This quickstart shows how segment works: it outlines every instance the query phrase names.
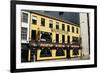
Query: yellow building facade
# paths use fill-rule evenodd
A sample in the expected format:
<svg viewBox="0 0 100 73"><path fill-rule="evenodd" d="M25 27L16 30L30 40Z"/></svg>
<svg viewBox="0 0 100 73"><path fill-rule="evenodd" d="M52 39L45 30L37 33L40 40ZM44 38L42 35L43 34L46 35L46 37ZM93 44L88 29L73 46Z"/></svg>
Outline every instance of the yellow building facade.
<svg viewBox="0 0 100 73"><path fill-rule="evenodd" d="M70 47L71 49L69 50L69 54L71 58L76 57L80 57L81 55L81 49L79 49L81 44L80 43L79 41L80 37L80 26L78 25L68 21L68 22L61 19L60 18L56 18L52 16L50 16L36 12L32 11L30 12L29 27L29 42L32 44L30 45L36 49L36 52L35 57L36 61L44 60L59 59L66 59L68 55L67 55L68 53L66 49L68 48L66 47ZM41 58L41 53L44 48L47 49L45 48L49 48L49 51L48 51L50 54L50 56L42 56ZM61 52L62 50L64 54L62 55L58 55L57 57L57 49L61 49L62 48ZM45 33L48 37L48 39L47 40L41 39L42 35ZM28 61L31 61L31 56L33 56L29 53L32 53L30 49L29 52L28 57ZM77 55L73 53L75 51L72 49L77 49L76 53L78 53ZM37 44L39 44L39 46L38 47L34 46L36 47L33 46ZM51 37L52 39L50 40L49 38ZM49 32L49 36L47 35ZM44 37L46 37L46 36L42 36ZM50 46L45 46L48 45ZM50 41L47 41L48 40Z"/></svg>

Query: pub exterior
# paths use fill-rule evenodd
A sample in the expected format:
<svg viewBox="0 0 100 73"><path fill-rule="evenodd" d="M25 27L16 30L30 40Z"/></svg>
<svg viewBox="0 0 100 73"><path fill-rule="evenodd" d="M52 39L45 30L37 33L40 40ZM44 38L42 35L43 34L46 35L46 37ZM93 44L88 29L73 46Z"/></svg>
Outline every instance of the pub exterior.
<svg viewBox="0 0 100 73"><path fill-rule="evenodd" d="M63 20L63 19L48 15L37 11L27 10L22 10L21 13L21 61L24 62L33 62L38 61L51 60L62 59L66 59L77 58L82 56L81 37L80 32L80 25L78 25L67 20Z"/></svg>

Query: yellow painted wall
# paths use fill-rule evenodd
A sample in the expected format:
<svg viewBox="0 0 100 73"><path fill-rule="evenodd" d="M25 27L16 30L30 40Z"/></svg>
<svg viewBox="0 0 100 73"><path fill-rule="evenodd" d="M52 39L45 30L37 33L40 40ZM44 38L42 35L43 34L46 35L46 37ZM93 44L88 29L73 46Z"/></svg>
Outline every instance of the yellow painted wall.
<svg viewBox="0 0 100 73"><path fill-rule="evenodd" d="M52 41L55 42L56 38L56 34L58 33L59 35L59 43L62 43L62 35L65 35L65 41L67 44L67 37L69 34L70 38L70 43L72 40L72 36L80 37L80 31L80 27L66 23L53 19L46 17L45 17L41 15L38 15L33 13L31 14L30 23L30 31L29 38L31 42L31 31L33 30L37 30L38 32L38 30L52 33L52 37ZM49 20L53 20L53 29L56 30L55 32L52 32L51 29L50 27L49 29ZM36 16L37 18L37 24L35 25L36 24L32 24L32 16ZM41 26L41 18L45 18L45 26ZM59 22L59 28L57 33L57 31L56 26L56 22ZM70 27L70 32L67 32L67 25L71 26ZM62 30L62 24L65 24L65 31ZM73 31L75 31L73 34L72 31L72 26L73 26L75 30ZM78 28L79 32L78 30L79 33L76 33L76 28ZM62 32L59 33L60 30Z"/></svg>
<svg viewBox="0 0 100 73"><path fill-rule="evenodd" d="M28 53L28 60L30 63L30 59L31 55L30 57L31 53L31 50L29 48Z"/></svg>
<svg viewBox="0 0 100 73"><path fill-rule="evenodd" d="M53 19L51 19L51 18L36 14L32 13L31 14L30 21L30 25L29 30L30 28L29 35L29 39L31 42L31 32L32 30L36 30L36 34L38 31L38 30L52 33L52 41L55 42L56 42L56 35L58 32L59 36L59 43L62 43L62 35L65 35L65 43L67 43L67 37L69 34L70 38L70 43L72 40L72 36L79 37L80 37L80 31L80 27L66 23ZM65 56L61 56L59 57L55 56L55 54L56 50L52 50L52 57L44 57L40 58L40 50L37 50L37 60L49 59L62 58L66 58L66 51L63 52L65 52ZM54 31L53 33L51 28L49 28L49 20L53 20L53 30L56 30L55 33ZM37 24L32 24L32 16L36 16L37 18ZM41 26L41 18L45 18L45 26ZM56 27L56 22L59 22L59 28L57 31ZM67 25L71 26L70 27L70 32L67 32ZM62 30L62 24L65 24L65 31ZM73 26L75 30L73 31L75 31L73 34L72 31L72 26ZM79 32L78 30L79 33L76 33L76 28L78 28ZM71 50L71 57L73 57L72 52ZM59 29L61 31L59 34ZM79 57L80 55L80 50L79 52Z"/></svg>
<svg viewBox="0 0 100 73"><path fill-rule="evenodd" d="M66 50L64 50L65 56L56 56L56 50L51 50L51 52L52 56L50 57L40 57L40 54L41 50L37 50L37 60L41 60L52 59L57 59L62 58L66 58Z"/></svg>

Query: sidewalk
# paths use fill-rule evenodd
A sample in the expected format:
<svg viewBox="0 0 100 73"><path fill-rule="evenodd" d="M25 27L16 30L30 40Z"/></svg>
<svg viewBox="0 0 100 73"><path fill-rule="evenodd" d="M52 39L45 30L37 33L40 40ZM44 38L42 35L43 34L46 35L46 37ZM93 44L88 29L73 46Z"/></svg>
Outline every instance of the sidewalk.
<svg viewBox="0 0 100 73"><path fill-rule="evenodd" d="M50 60L45 60L45 62L47 62L54 61L52 62L59 61L73 61L77 60L75 61L80 60L89 60L89 56L82 56L84 57L73 58L67 59L69 58L64 59L60 59ZM40 62L40 61L39 60L39 62Z"/></svg>

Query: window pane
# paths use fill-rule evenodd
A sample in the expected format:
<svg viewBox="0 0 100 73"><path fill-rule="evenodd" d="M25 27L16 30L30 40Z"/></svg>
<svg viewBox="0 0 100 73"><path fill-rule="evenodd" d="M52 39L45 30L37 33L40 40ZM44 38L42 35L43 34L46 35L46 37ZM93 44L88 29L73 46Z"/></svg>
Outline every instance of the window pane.
<svg viewBox="0 0 100 73"><path fill-rule="evenodd" d="M67 42L70 43L70 36L67 36Z"/></svg>
<svg viewBox="0 0 100 73"><path fill-rule="evenodd" d="M21 30L21 39L26 40L27 40L27 28L22 27Z"/></svg>
<svg viewBox="0 0 100 73"><path fill-rule="evenodd" d="M79 55L78 49L73 49L73 55Z"/></svg>
<svg viewBox="0 0 100 73"><path fill-rule="evenodd" d="M59 34L56 34L56 43L59 43Z"/></svg>
<svg viewBox="0 0 100 73"><path fill-rule="evenodd" d="M41 32L40 37L40 41L51 42L52 42L52 36L51 38L52 34L53 33L45 32Z"/></svg>
<svg viewBox="0 0 100 73"><path fill-rule="evenodd" d="M77 43L78 45L79 41L79 38L78 37L74 37L73 35L72 39L72 43Z"/></svg>
<svg viewBox="0 0 100 73"><path fill-rule="evenodd" d="M56 52L56 56L64 56L65 54L63 49L62 48L58 48Z"/></svg>
<svg viewBox="0 0 100 73"><path fill-rule="evenodd" d="M56 22L56 29L59 29L59 22Z"/></svg>
<svg viewBox="0 0 100 73"><path fill-rule="evenodd" d="M32 24L37 24L37 17L36 16L32 16Z"/></svg>
<svg viewBox="0 0 100 73"><path fill-rule="evenodd" d="M70 27L71 26L67 25L67 31L70 31Z"/></svg>
<svg viewBox="0 0 100 73"><path fill-rule="evenodd" d="M22 22L28 23L28 14L26 13L22 13Z"/></svg>
<svg viewBox="0 0 100 73"><path fill-rule="evenodd" d="M41 25L44 26L45 26L45 19L43 18L41 18Z"/></svg>
<svg viewBox="0 0 100 73"><path fill-rule="evenodd" d="M51 19L49 22L49 28L53 28L53 21Z"/></svg>
<svg viewBox="0 0 100 73"><path fill-rule="evenodd" d="M53 24L50 23L49 26L51 28L53 28Z"/></svg>
<svg viewBox="0 0 100 73"><path fill-rule="evenodd" d="M78 28L76 28L76 33L78 33Z"/></svg>
<svg viewBox="0 0 100 73"><path fill-rule="evenodd" d="M40 53L40 57L51 57L52 55L50 48L42 48Z"/></svg>
<svg viewBox="0 0 100 73"><path fill-rule="evenodd" d="M65 43L65 37L66 36L62 35L62 43Z"/></svg>
<svg viewBox="0 0 100 73"><path fill-rule="evenodd" d="M74 27L72 27L72 31L74 34Z"/></svg>
<svg viewBox="0 0 100 73"><path fill-rule="evenodd" d="M66 25L62 24L62 30L65 30L65 26Z"/></svg>

